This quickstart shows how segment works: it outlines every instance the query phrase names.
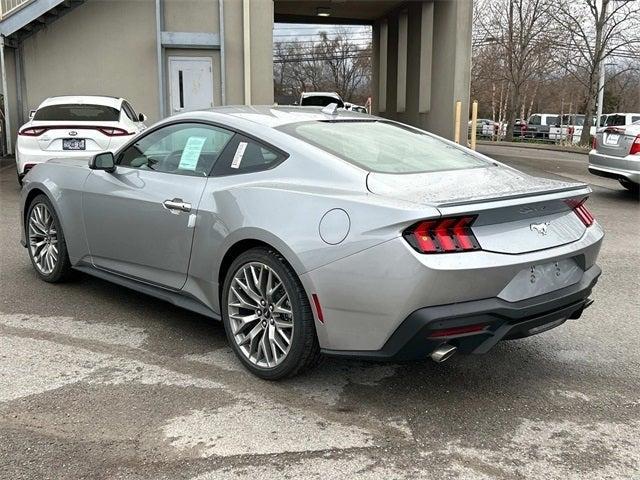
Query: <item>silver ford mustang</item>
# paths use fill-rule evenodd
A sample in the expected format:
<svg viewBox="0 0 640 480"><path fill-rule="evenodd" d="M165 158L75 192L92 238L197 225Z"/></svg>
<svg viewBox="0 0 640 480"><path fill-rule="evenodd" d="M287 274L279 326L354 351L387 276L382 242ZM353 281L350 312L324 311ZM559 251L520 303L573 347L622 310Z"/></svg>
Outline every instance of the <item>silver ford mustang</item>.
<svg viewBox="0 0 640 480"><path fill-rule="evenodd" d="M23 242L39 277L48 282L61 282L75 269L136 290L224 322L229 341L241 362L254 374L271 380L293 375L313 366L322 354L388 360L428 358L443 362L454 353L485 353L499 341L543 332L581 315L601 271L595 263L604 233L584 205L590 191L589 186L532 177L432 134L399 123L354 112L338 112L331 106L323 108L230 107L174 116L144 131L114 154L105 152L88 159L53 159L34 168L26 177L22 195Z"/></svg>

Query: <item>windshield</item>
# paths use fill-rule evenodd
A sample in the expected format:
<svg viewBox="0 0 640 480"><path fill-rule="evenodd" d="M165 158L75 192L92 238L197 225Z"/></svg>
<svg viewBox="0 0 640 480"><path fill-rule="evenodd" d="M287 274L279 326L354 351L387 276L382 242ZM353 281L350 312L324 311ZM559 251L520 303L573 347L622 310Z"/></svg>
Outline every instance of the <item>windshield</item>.
<svg viewBox="0 0 640 480"><path fill-rule="evenodd" d="M606 126L621 126L626 124L626 119L625 115L609 115L606 120Z"/></svg>
<svg viewBox="0 0 640 480"><path fill-rule="evenodd" d="M417 173L490 166L488 162L426 133L396 124L382 121L327 121L305 122L286 125L279 128L284 132L311 144L369 171L385 173Z"/></svg>
<svg viewBox="0 0 640 480"><path fill-rule="evenodd" d="M585 117L584 115L579 115L575 116L571 115L565 115L562 117L562 121L563 125L583 126L584 125Z"/></svg>
<svg viewBox="0 0 640 480"><path fill-rule="evenodd" d="M52 105L43 107L37 110L32 120L41 121L119 121L120 111L114 108L102 105L86 104L61 104L59 105Z"/></svg>

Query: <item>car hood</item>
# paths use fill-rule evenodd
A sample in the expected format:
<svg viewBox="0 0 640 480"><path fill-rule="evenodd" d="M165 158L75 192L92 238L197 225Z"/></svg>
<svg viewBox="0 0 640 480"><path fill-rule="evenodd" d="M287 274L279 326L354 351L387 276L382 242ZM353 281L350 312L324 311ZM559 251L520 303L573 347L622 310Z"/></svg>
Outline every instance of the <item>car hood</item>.
<svg viewBox="0 0 640 480"><path fill-rule="evenodd" d="M412 174L392 174L372 172L367 176L367 187L372 193L411 202L438 207L464 204L497 199L535 195L552 192L585 188L584 184L566 182L531 176L501 164L486 167Z"/></svg>

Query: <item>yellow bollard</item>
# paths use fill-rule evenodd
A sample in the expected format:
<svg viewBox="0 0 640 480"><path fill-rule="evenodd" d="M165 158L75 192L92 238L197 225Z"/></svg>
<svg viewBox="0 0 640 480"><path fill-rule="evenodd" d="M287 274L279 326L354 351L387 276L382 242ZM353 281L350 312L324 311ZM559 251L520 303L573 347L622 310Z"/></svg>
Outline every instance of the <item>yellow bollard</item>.
<svg viewBox="0 0 640 480"><path fill-rule="evenodd" d="M477 118L478 102L474 100L472 106L472 110L471 131L471 135L470 148L475 151L476 147L476 134Z"/></svg>
<svg viewBox="0 0 640 480"><path fill-rule="evenodd" d="M460 131L461 109L462 105L461 101L456 101L455 112L455 122L454 129L455 127L454 136L454 142L460 144Z"/></svg>

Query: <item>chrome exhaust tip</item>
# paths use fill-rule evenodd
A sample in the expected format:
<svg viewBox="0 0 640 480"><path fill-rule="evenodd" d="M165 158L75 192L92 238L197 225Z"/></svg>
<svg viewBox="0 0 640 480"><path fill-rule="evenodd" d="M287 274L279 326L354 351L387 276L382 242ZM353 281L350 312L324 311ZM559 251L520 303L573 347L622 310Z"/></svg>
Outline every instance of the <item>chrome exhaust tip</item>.
<svg viewBox="0 0 640 480"><path fill-rule="evenodd" d="M446 344L439 347L432 352L431 355L432 360L438 363L441 363L447 360L457 351L457 347L450 345Z"/></svg>

